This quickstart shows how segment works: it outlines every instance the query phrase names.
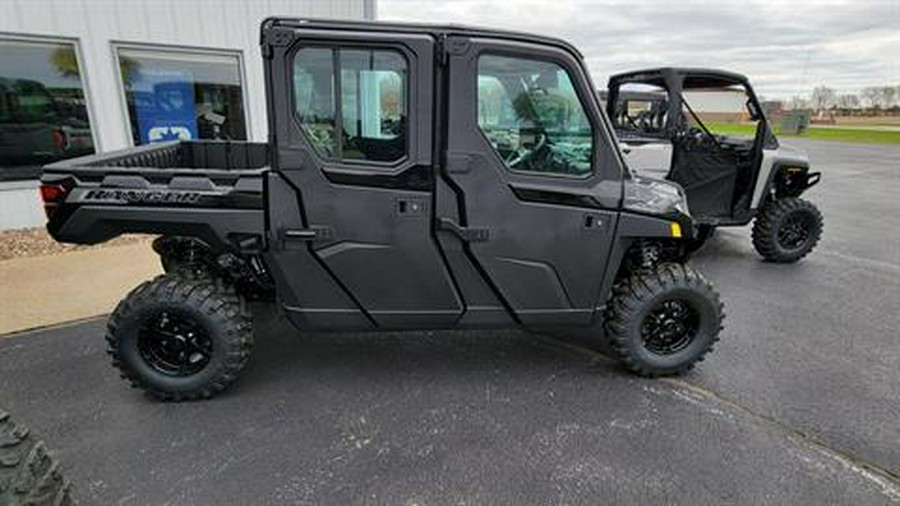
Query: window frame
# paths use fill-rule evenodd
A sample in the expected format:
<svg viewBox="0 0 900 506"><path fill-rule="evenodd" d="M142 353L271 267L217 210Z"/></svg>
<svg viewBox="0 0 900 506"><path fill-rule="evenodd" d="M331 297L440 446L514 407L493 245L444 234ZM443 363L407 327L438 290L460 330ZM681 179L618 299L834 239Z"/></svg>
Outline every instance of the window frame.
<svg viewBox="0 0 900 506"><path fill-rule="evenodd" d="M238 65L238 74L240 82L246 140L251 142L254 138L252 126L246 69L244 61L244 51L240 48L226 49L197 46L190 46L127 41L114 40L109 42L112 55L112 63L118 90L118 98L122 115L124 132L129 147L136 147L131 128L131 118L129 114L126 92L121 74L120 49L158 53L169 53L177 55L199 55L235 57Z"/></svg>
<svg viewBox="0 0 900 506"><path fill-rule="evenodd" d="M396 43L360 42L349 40L322 40L310 39L294 45L286 55L288 70L285 74L288 81L286 87L289 91L290 115L293 124L312 156L325 165L353 170L362 168L382 173L393 174L404 170L404 166L412 159L413 137L416 127L412 113L413 97L412 91L416 83L415 69L413 63L415 57L405 46ZM333 51L351 50L391 51L401 56L405 64L406 80L403 84L406 123L404 135L404 154L395 160L387 162L381 161L326 156L317 149L303 129L303 124L300 119L293 85L296 74L296 59L300 51L307 48L326 49ZM335 118L342 113L342 97L339 86L333 86L336 92L335 101ZM341 68L333 68L335 75L341 72Z"/></svg>
<svg viewBox="0 0 900 506"><path fill-rule="evenodd" d="M519 176L532 177L550 177L563 180L578 181L589 180L597 176L600 172L597 167L599 156L600 142L598 142L599 128L588 111L587 102L578 80L573 78L577 74L567 60L550 55L538 54L528 54L511 50L509 51L490 48L478 52L475 56L475 71L473 76L475 89L473 94L475 98L473 108L475 124L481 137L500 164L508 172ZM576 95L583 113L591 129L591 148L590 171L580 175L551 172L542 172L523 170L510 168L493 146L478 121L479 96L478 91L478 79L481 75L480 70L481 59L486 56L493 56L528 61L533 61L554 64L565 72Z"/></svg>
<svg viewBox="0 0 900 506"><path fill-rule="evenodd" d="M79 76L91 133L91 137L95 154L103 151L100 137L98 133L97 123L89 76L84 61L80 37L71 37L35 34L28 34L0 31L0 41L7 41L38 44L68 44L72 45L79 70ZM38 179L15 179L7 180L0 178L0 182L30 181Z"/></svg>

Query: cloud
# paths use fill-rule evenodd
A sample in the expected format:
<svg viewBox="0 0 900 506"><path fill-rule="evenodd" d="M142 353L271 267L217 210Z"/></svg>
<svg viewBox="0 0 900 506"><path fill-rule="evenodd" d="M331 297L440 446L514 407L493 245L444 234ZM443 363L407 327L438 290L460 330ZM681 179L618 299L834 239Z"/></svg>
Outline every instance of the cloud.
<svg viewBox="0 0 900 506"><path fill-rule="evenodd" d="M900 84L900 3L895 0L810 2L749 0L713 2L685 1L678 2L658 1L597 2L584 0L428 0L378 0L378 18L384 20L413 21L466 24L511 29L561 37L575 44L583 53L596 83L601 86L611 74L642 67L665 66L697 66L723 68L747 74L761 96L786 98L798 94L808 94L814 86L824 84L844 92L857 92L865 86Z"/></svg>

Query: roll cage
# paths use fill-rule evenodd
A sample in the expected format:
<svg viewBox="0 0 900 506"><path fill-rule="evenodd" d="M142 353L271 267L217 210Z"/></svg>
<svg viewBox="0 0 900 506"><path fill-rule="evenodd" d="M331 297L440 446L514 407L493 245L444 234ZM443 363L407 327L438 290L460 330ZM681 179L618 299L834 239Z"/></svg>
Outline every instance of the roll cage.
<svg viewBox="0 0 900 506"><path fill-rule="evenodd" d="M606 106L610 118L617 118L622 100L632 96L653 95L649 93L638 93L621 90L622 86L628 84L641 84L657 87L664 91L666 96L665 113L661 132L641 132L646 135L673 138L687 134L690 127L690 121L684 121L684 111L687 110L699 127L712 137L700 118L692 112L691 105L684 99L684 91L695 89L711 89L738 86L743 88L748 97L746 105L754 121L759 121L764 130L766 147L777 147L777 142L772 132L757 96L747 77L741 74L717 69L673 67L647 69L614 75L609 79Z"/></svg>

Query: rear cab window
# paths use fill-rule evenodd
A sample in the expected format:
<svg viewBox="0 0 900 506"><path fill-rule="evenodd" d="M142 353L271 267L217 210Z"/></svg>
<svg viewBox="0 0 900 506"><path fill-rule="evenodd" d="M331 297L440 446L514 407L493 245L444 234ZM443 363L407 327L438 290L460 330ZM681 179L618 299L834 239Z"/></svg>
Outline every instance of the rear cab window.
<svg viewBox="0 0 900 506"><path fill-rule="evenodd" d="M326 159L344 161L363 161L390 164L405 158L408 153L408 63L400 52L389 49L374 49L305 47L298 50L294 58L293 97L295 112L305 136L317 153Z"/></svg>

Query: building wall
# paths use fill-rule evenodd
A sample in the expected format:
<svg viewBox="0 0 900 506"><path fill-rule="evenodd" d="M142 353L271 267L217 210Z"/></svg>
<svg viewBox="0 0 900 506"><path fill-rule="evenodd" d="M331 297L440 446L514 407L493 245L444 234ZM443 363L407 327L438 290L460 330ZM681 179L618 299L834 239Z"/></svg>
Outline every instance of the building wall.
<svg viewBox="0 0 900 506"><path fill-rule="evenodd" d="M244 96L249 140L263 141L267 138L264 81L258 42L260 22L270 16L366 19L375 19L375 0L4 0L0 0L0 38L12 36L65 39L76 41L95 148L99 151L109 151L130 146L132 142L115 53L117 45L145 47L157 45L184 48L233 51L241 55ZM22 196L13 197L10 192L22 192L22 182L0 183L0 229L34 225L33 211L19 212L15 206L21 206ZM35 194L34 184L28 191Z"/></svg>

